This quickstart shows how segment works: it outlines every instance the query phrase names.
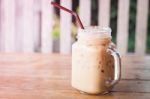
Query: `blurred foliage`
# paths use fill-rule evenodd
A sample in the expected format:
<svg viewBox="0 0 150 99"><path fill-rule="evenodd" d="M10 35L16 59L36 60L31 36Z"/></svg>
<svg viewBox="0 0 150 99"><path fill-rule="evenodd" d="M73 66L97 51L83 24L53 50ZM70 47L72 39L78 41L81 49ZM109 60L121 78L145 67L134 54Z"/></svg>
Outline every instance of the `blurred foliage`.
<svg viewBox="0 0 150 99"><path fill-rule="evenodd" d="M117 7L118 3L118 0L111 0L111 6L110 19L110 26L112 30L112 40L115 44L116 43L116 39L117 27L117 17L118 5Z"/></svg>
<svg viewBox="0 0 150 99"><path fill-rule="evenodd" d="M52 36L53 34L53 39L59 39L60 33L60 23L59 25L60 20L59 20L58 16L54 16L54 22Z"/></svg>
<svg viewBox="0 0 150 99"><path fill-rule="evenodd" d="M54 40L55 40L59 39L60 35L60 20L58 16L54 16L54 22L52 34ZM71 29L71 34L73 38L73 41L77 40L76 39L77 31L77 27L74 22L73 24L72 22Z"/></svg>
<svg viewBox="0 0 150 99"><path fill-rule="evenodd" d="M92 14L91 19L91 25L98 25L98 0L92 0L92 4L91 7L92 5L91 12L91 16Z"/></svg>
<svg viewBox="0 0 150 99"><path fill-rule="evenodd" d="M135 46L135 31L136 17L136 9L137 5L136 7L137 3L137 0L130 0L130 5L129 12L130 10L129 15L129 34L128 47L128 51L130 52L134 52Z"/></svg>
<svg viewBox="0 0 150 99"><path fill-rule="evenodd" d="M148 18L148 22L147 35L148 33L147 40L147 45L146 43L147 47L146 52L149 53L150 53L150 0L149 1L149 11Z"/></svg>

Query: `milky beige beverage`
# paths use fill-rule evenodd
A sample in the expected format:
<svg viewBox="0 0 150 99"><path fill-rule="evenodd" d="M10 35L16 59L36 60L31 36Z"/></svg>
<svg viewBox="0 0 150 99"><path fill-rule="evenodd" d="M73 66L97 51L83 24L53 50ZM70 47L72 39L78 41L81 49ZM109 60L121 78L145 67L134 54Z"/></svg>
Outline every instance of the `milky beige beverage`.
<svg viewBox="0 0 150 99"><path fill-rule="evenodd" d="M116 51L116 50L113 45L112 47L111 36L111 30L110 28L100 27L87 27L84 29L79 29L78 35L77 38L78 38L77 42L74 43L72 47L72 86L77 89L83 92L85 92L91 94L96 94L108 92L119 80L120 78L120 59L119 55Z"/></svg>

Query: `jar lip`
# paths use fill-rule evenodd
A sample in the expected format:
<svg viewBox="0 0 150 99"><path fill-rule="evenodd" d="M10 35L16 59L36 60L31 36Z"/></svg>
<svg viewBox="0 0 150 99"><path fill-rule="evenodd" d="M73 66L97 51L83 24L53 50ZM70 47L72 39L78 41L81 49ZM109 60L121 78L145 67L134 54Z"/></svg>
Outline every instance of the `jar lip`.
<svg viewBox="0 0 150 99"><path fill-rule="evenodd" d="M86 34L90 34L94 35L97 34L101 36L104 35L111 36L111 31L112 31L110 27L96 26L85 26L85 28L83 29L79 28L78 33L78 35L86 33Z"/></svg>

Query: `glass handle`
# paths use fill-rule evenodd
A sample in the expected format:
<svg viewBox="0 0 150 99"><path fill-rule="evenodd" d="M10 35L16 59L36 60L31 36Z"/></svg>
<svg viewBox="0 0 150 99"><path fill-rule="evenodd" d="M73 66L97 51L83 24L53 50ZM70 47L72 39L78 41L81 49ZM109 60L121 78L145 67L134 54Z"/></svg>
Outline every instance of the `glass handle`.
<svg viewBox="0 0 150 99"><path fill-rule="evenodd" d="M114 60L114 72L115 70L114 75L114 80L110 81L106 81L106 86L111 87L109 86L113 86L120 80L121 76L121 59L119 54L116 50L112 48L108 48L107 51L107 52L113 56Z"/></svg>

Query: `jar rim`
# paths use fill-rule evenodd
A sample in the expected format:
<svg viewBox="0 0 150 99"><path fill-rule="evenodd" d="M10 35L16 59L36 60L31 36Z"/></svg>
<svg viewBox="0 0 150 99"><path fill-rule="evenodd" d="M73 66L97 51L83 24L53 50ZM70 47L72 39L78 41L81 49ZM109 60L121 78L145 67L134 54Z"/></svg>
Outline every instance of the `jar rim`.
<svg viewBox="0 0 150 99"><path fill-rule="evenodd" d="M106 36L111 37L111 31L112 31L110 27L96 26L85 26L85 28L83 29L79 28L78 31L78 36L83 35L93 35L102 36L100 37Z"/></svg>

